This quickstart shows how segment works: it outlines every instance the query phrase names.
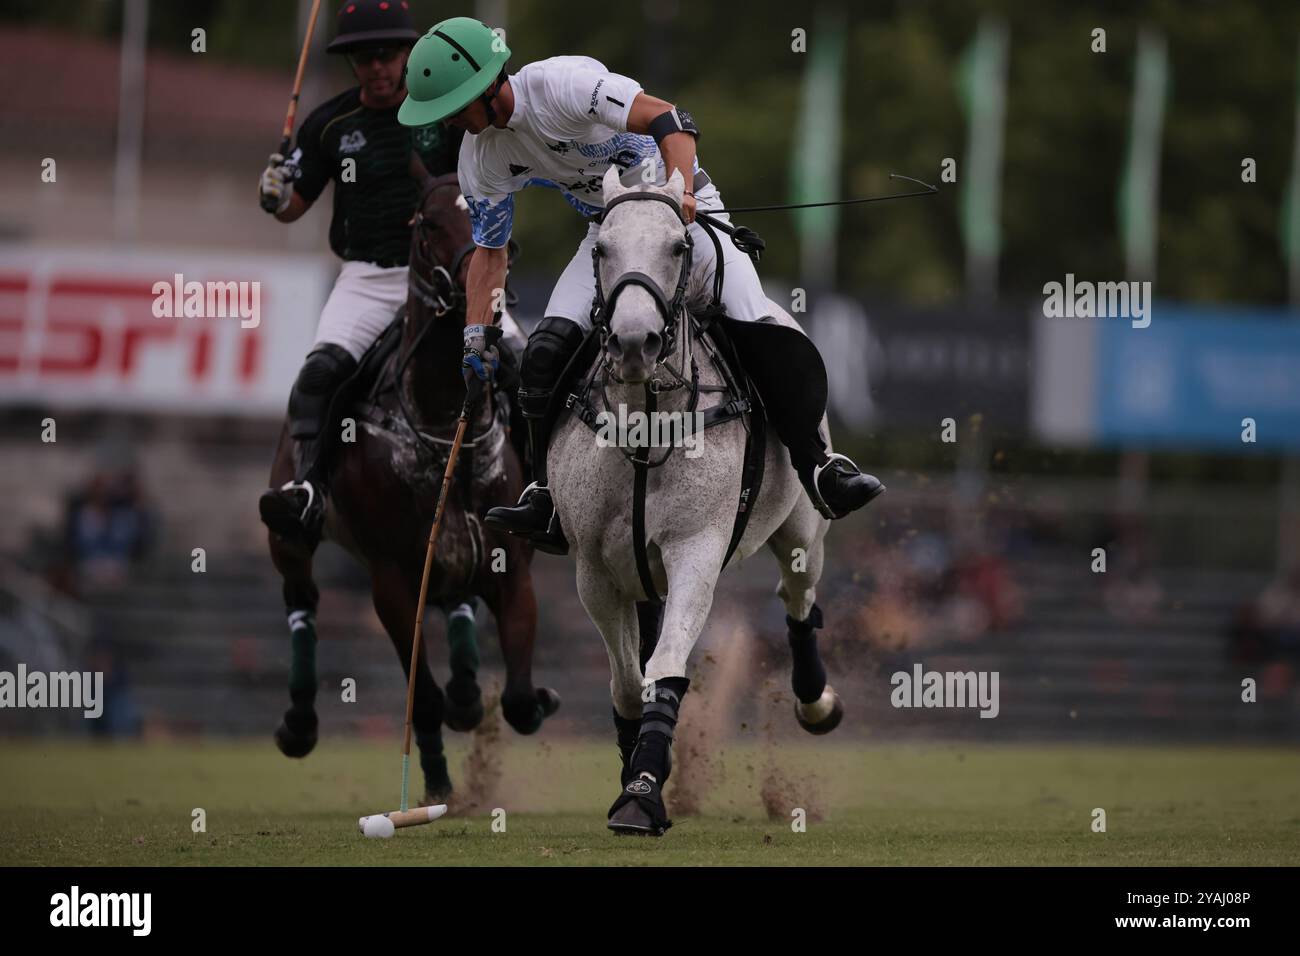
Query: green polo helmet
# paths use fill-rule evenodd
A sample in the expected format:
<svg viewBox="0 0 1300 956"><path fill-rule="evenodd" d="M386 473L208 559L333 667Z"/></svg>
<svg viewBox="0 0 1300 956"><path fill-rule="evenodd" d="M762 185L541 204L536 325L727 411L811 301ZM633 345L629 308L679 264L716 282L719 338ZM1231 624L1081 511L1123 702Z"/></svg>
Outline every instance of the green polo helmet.
<svg viewBox="0 0 1300 956"><path fill-rule="evenodd" d="M407 95L398 112L399 121L404 125L415 127L430 125L459 112L479 97L493 84L509 59L510 51L503 39L478 20L466 17L454 17L438 23L417 41L409 56L406 75Z"/></svg>

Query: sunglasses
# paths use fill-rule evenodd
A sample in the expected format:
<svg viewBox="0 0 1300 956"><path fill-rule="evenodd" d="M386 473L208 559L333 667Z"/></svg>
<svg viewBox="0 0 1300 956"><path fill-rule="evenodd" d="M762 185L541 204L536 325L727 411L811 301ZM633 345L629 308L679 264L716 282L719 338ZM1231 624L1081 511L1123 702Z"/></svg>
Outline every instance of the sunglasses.
<svg viewBox="0 0 1300 956"><path fill-rule="evenodd" d="M374 47L350 52L347 56L349 61L355 66L367 65L375 60L385 63L391 62L399 56L402 48L398 47Z"/></svg>

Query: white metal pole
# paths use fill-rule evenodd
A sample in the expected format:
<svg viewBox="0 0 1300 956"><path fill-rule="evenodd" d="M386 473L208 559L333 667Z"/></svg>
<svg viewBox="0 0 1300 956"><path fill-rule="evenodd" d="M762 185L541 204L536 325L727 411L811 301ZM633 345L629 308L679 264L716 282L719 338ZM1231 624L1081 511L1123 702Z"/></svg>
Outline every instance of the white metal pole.
<svg viewBox="0 0 1300 956"><path fill-rule="evenodd" d="M142 142L145 108L145 66L148 13L148 0L125 0L120 56L118 122L114 176L114 233L119 240L135 240L139 229L139 214Z"/></svg>

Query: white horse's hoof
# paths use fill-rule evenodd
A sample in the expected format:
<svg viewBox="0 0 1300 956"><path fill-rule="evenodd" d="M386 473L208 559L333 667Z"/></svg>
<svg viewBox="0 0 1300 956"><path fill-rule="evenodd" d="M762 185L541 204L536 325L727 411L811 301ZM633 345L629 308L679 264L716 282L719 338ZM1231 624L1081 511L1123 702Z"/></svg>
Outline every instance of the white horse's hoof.
<svg viewBox="0 0 1300 956"><path fill-rule="evenodd" d="M828 683L817 700L807 704L795 700L795 713L797 721L803 729L814 735L824 735L835 729L841 722L844 710L839 696Z"/></svg>

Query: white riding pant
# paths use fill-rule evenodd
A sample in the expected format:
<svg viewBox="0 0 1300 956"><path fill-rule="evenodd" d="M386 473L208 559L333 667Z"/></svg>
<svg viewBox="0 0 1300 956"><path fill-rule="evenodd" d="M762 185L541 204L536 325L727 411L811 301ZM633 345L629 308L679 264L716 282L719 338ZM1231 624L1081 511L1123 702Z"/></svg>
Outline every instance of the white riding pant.
<svg viewBox="0 0 1300 956"><path fill-rule="evenodd" d="M345 261L320 316L313 347L326 343L335 344L345 349L357 360L391 323L396 312L407 300L408 266L385 268L369 262ZM526 337L508 312L503 313L501 323L505 331L505 341L521 352L526 342Z"/></svg>
<svg viewBox="0 0 1300 956"><path fill-rule="evenodd" d="M589 225L588 232L554 287L544 315L563 317L576 322L585 332L591 329L590 317L595 291L592 249L599 236L600 225L594 222ZM735 246L727 234L719 232L724 264L722 299L729 317L745 321L755 321L772 313L772 306L765 294L752 260ZM693 221L688 227L693 241L691 275L688 283L686 297L688 308L699 310L711 302L716 253L712 239L701 225ZM662 291L671 297L676 281ZM722 221L730 222L726 213L715 216Z"/></svg>

